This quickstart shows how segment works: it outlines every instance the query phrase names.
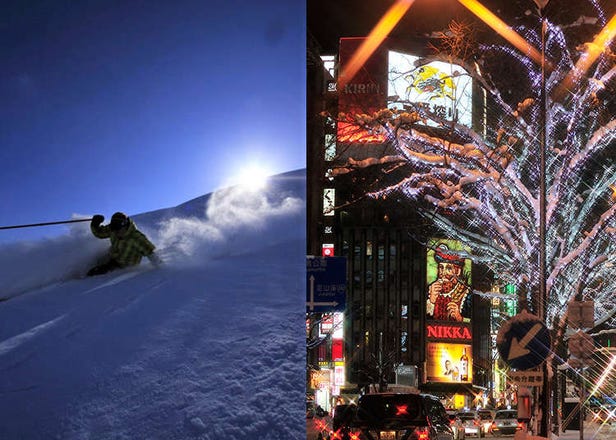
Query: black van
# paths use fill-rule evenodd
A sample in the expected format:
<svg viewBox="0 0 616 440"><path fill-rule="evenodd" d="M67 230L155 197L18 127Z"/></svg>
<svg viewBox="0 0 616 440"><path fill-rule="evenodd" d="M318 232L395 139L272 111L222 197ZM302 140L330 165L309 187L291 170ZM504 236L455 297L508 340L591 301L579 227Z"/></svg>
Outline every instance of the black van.
<svg viewBox="0 0 616 440"><path fill-rule="evenodd" d="M438 398L425 394L377 393L360 396L354 416L348 427L349 431L355 434L357 438L364 440L453 440L454 436L447 413Z"/></svg>

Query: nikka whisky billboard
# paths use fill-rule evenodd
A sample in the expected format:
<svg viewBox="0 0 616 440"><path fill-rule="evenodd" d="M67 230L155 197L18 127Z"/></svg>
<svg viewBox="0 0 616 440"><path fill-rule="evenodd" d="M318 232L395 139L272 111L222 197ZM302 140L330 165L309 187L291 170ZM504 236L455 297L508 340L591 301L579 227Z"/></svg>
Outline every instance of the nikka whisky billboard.
<svg viewBox="0 0 616 440"><path fill-rule="evenodd" d="M453 383L472 383L472 346L469 344L455 344L440 342L427 342L426 357L426 382Z"/></svg>
<svg viewBox="0 0 616 440"><path fill-rule="evenodd" d="M472 311L471 272L471 260L460 257L463 250L459 241L444 239L431 239L427 254L427 278L428 288L426 306L426 319L429 320L461 322L470 323Z"/></svg>
<svg viewBox="0 0 616 440"><path fill-rule="evenodd" d="M471 260L463 258L464 250L459 241L444 239L431 239L427 255L427 281L428 287L426 295L426 381L445 383L472 383L472 334L471 323L472 313Z"/></svg>

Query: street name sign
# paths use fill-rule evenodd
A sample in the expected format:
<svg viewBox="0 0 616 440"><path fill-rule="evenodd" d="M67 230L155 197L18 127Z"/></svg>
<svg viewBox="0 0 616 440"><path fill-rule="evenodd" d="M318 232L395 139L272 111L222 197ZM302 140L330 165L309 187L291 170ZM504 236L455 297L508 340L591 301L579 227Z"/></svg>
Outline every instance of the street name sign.
<svg viewBox="0 0 616 440"><path fill-rule="evenodd" d="M306 289L307 298L306 302L307 312L327 313L335 311L344 311L346 304L346 257L325 257L307 256Z"/></svg>
<svg viewBox="0 0 616 440"><path fill-rule="evenodd" d="M543 363L550 352L551 348L551 339L550 332L540 318L524 310L507 321L499 329L497 336L497 348L503 361L516 370L528 370L537 366Z"/></svg>
<svg viewBox="0 0 616 440"><path fill-rule="evenodd" d="M511 371L507 374L509 379L512 384L520 386L533 387L541 387L543 384L543 373L540 371Z"/></svg>

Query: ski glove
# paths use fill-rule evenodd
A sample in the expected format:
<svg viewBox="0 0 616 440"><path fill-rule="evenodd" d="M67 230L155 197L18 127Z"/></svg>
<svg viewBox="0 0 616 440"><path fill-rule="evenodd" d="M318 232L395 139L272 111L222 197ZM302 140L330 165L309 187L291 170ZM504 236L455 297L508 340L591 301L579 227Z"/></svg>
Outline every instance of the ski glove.
<svg viewBox="0 0 616 440"><path fill-rule="evenodd" d="M91 222L92 225L99 226L104 220L104 216L99 214L95 215L94 215Z"/></svg>

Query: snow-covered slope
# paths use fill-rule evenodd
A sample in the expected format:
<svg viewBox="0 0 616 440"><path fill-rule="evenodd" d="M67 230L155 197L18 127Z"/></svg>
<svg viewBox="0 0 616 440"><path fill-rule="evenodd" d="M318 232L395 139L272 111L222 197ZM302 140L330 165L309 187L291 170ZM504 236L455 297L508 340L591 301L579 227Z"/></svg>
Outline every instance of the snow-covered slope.
<svg viewBox="0 0 616 440"><path fill-rule="evenodd" d="M305 174L303 170L272 177L267 188L257 194L235 186L170 209L132 216L138 226L156 243L166 264L154 270L146 259L138 269L111 273L100 277L75 280L108 246L90 235L87 224L77 224L67 236L30 243L13 243L0 247L0 296L10 298L0 303L0 439L305 439L303 285L305 266Z"/></svg>

